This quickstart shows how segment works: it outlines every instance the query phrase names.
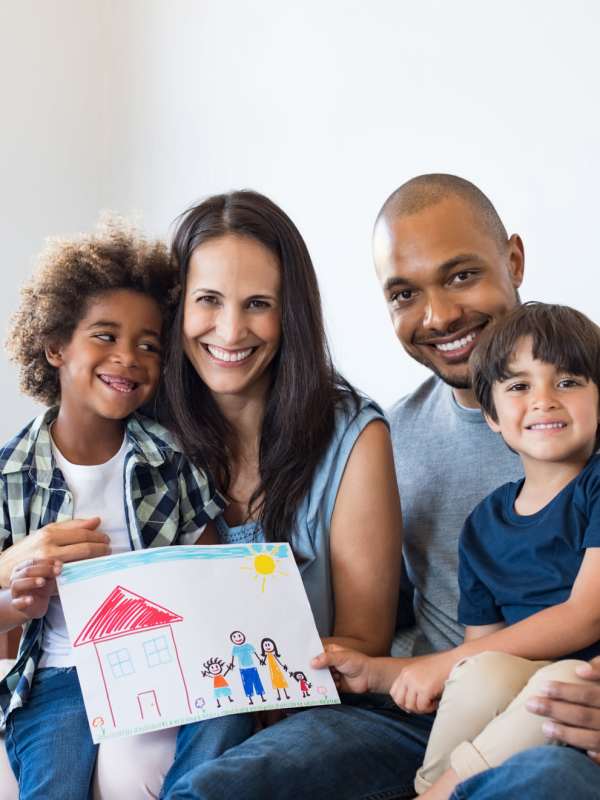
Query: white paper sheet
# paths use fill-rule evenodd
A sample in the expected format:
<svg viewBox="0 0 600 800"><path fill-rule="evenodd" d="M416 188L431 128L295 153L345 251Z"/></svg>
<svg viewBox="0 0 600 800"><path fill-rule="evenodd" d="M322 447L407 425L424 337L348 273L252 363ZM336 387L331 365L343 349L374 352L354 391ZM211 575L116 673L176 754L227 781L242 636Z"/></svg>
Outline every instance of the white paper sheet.
<svg viewBox="0 0 600 800"><path fill-rule="evenodd" d="M94 742L193 722L232 713L339 703L337 691L328 670L311 670L310 661L322 648L298 570L288 544L244 544L212 546L175 546L145 550L64 565L58 584Z"/></svg>

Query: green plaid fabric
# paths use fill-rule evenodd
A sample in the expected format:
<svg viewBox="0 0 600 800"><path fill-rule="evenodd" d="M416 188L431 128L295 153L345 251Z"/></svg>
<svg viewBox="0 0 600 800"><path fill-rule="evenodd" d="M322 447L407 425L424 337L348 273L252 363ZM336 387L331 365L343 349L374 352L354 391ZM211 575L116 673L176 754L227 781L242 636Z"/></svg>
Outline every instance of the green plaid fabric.
<svg viewBox="0 0 600 800"><path fill-rule="evenodd" d="M133 549L194 543L207 522L221 514L226 502L215 489L209 477L186 458L170 433L155 421L135 413L127 420L126 433L128 443L124 471L124 502L129 535ZM73 517L73 500L65 481L53 458L49 428L58 413L54 407L36 418L0 450L0 469L2 504L0 520L0 549L5 549L47 524L69 520ZM42 620L33 620L25 625L15 666L0 684L0 730L11 711L23 705L27 698L40 654L43 624Z"/></svg>

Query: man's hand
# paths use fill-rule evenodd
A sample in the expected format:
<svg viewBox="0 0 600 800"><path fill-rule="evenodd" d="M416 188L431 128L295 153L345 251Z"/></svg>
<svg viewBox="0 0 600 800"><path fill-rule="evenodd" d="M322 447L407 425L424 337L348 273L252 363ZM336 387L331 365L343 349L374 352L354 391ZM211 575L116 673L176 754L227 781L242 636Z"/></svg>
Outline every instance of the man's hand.
<svg viewBox="0 0 600 800"><path fill-rule="evenodd" d="M60 561L49 559L32 559L19 564L13 571L10 582L11 605L28 619L35 619L43 617L47 612L50 598L56 591L56 578L60 573L62 566Z"/></svg>
<svg viewBox="0 0 600 800"><path fill-rule="evenodd" d="M543 726L544 732L549 738L587 751L589 756L600 765L600 657L595 657L590 663L577 668L578 675L590 681L589 686L554 681L550 681L544 688L543 696L537 696L528 701L527 707L531 712L550 718Z"/></svg>
<svg viewBox="0 0 600 800"><path fill-rule="evenodd" d="M318 669L329 667L332 671L336 684L342 691L354 693L363 693L370 690L369 679L369 668L372 658L355 650L345 649L333 644L328 644L325 651L311 660L311 668Z"/></svg>
<svg viewBox="0 0 600 800"><path fill-rule="evenodd" d="M60 523L52 523L30 534L23 539L9 547L0 556L0 586L8 588L14 568L25 560L54 559L64 563L107 555L110 551L108 536L97 529L100 522L100 517L85 519L75 519Z"/></svg>
<svg viewBox="0 0 600 800"><path fill-rule="evenodd" d="M456 659L451 656L452 650L438 654L417 658L410 664L404 667L392 685L390 693L395 703L408 712L431 713L436 709L446 680Z"/></svg>

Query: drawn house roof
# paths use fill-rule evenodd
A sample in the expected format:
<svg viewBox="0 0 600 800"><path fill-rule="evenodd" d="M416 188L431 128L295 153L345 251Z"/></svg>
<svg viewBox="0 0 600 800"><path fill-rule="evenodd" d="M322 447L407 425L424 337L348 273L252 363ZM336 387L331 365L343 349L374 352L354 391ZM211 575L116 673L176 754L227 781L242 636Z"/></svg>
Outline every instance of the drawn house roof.
<svg viewBox="0 0 600 800"><path fill-rule="evenodd" d="M182 621L182 617L128 589L118 585L111 593L88 621L74 642L74 646L78 646L92 642L98 642L127 634L164 626L171 623Z"/></svg>

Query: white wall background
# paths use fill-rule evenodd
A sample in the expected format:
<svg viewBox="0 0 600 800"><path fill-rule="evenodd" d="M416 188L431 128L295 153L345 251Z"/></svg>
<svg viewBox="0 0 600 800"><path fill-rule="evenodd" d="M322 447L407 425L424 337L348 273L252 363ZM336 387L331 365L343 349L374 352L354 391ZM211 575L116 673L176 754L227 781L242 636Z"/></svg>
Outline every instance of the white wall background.
<svg viewBox="0 0 600 800"><path fill-rule="evenodd" d="M412 175L432 171L454 172L472 180L491 196L509 230L524 235L528 270L522 297L571 303L600 321L596 212L599 181L600 112L598 108L600 5L593 2L444 0L305 0L297 4L261 0L0 0L0 160L2 269L1 318L4 323L16 301L18 284L28 275L45 236L91 228L101 208L139 214L147 231L164 236L173 218L190 203L210 193L249 186L267 193L291 215L307 240L319 274L331 342L338 366L352 381L385 405L415 386L424 373L397 345L371 265L370 236L374 216L389 192ZM34 406L18 396L15 369L4 359L0 367L5 412L0 419L0 438L5 439L26 421Z"/></svg>

